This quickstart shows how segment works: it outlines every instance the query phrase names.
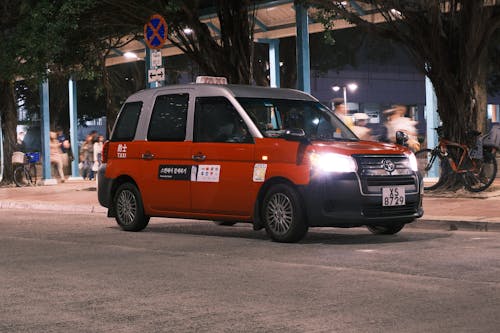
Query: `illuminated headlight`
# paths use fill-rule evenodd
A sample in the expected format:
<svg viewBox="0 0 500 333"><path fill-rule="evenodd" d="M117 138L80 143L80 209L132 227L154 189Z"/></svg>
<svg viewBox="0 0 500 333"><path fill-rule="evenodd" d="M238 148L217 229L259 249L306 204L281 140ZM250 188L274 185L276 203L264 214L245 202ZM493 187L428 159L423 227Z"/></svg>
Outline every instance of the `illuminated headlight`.
<svg viewBox="0 0 500 333"><path fill-rule="evenodd" d="M320 154L316 153L312 153L310 156L312 166L316 169L320 170L324 172L356 172L356 164L353 158L350 156L332 153L326 153Z"/></svg>
<svg viewBox="0 0 500 333"><path fill-rule="evenodd" d="M416 157L414 153L412 152L408 155L409 161L409 165L412 171L418 171L418 165Z"/></svg>

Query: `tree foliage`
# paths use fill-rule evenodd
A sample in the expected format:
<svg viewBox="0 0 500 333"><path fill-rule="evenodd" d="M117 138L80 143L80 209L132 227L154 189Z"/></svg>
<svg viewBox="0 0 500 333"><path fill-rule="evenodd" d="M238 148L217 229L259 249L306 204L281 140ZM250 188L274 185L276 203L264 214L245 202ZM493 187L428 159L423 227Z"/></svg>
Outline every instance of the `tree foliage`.
<svg viewBox="0 0 500 333"><path fill-rule="evenodd" d="M430 1L420 0L416 1L402 0L356 0L357 6L352 6L353 2L337 1L309 0L305 3L319 7L329 19L342 18L367 31L392 40L405 47L420 71L430 78L434 86L438 102L438 112L445 126L445 136L463 143L467 138L467 130L472 128L485 130L486 94L486 80L489 68L488 47L495 32L500 26L500 1L496 0L448 0ZM374 22L372 18L379 18L378 22Z"/></svg>

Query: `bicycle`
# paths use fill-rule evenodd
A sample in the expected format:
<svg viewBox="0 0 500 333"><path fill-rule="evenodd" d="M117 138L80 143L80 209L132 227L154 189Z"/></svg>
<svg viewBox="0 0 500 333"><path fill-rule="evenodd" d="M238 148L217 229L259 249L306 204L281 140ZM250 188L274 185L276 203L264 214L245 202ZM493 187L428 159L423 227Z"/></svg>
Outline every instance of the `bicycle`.
<svg viewBox="0 0 500 333"><path fill-rule="evenodd" d="M30 185L36 185L37 179L36 164L39 160L40 157L38 152L29 152L24 154L16 151L13 155L13 164L18 164L14 169L14 181L17 187L22 187Z"/></svg>
<svg viewBox="0 0 500 333"><path fill-rule="evenodd" d="M420 150L415 153L417 160L418 168L424 178L424 190L433 190L443 185L451 174L457 174L461 176L465 188L471 192L481 192L488 188L493 182L496 176L497 170L496 156L495 155L496 147L484 144L484 138L489 135L480 136L481 132L471 131L468 134L471 139L476 139L476 145L470 149L467 144L462 144L445 139L442 134L442 127L436 128L439 139L438 145L432 149L426 149Z"/></svg>

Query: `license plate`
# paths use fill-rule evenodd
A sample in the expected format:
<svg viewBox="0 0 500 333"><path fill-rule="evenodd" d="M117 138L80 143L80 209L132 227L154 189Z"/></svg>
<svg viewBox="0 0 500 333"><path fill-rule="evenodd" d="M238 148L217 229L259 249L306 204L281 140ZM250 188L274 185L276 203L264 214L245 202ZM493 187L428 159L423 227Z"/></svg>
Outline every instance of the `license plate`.
<svg viewBox="0 0 500 333"><path fill-rule="evenodd" d="M405 188L403 187L383 187L382 190L382 205L385 206L401 206L405 205Z"/></svg>

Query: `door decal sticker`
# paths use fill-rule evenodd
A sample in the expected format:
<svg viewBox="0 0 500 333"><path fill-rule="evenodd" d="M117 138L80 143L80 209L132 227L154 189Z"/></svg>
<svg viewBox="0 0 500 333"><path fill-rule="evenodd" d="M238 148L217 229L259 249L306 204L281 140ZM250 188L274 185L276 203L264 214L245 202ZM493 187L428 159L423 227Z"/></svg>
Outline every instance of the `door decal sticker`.
<svg viewBox="0 0 500 333"><path fill-rule="evenodd" d="M254 166L253 177L253 181L256 182L264 182L267 168L267 164L260 163L256 163Z"/></svg>
<svg viewBox="0 0 500 333"><path fill-rule="evenodd" d="M191 180L191 165L159 165L158 178L164 180Z"/></svg>
<svg viewBox="0 0 500 333"><path fill-rule="evenodd" d="M220 173L221 167L220 165L199 165L198 168L197 177L197 181L200 182L219 182Z"/></svg>

